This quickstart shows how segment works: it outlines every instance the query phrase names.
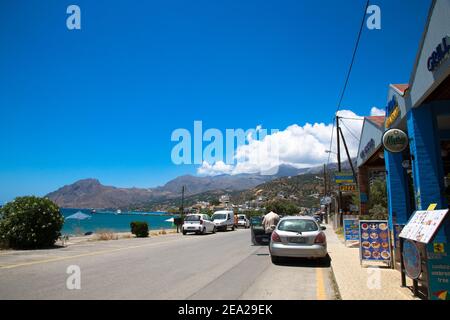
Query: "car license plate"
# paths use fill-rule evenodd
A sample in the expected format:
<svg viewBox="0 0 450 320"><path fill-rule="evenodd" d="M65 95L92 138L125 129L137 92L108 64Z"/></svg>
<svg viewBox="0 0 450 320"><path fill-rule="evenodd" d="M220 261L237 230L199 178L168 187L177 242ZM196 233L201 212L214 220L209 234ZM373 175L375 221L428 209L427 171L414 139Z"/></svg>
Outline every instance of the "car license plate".
<svg viewBox="0 0 450 320"><path fill-rule="evenodd" d="M262 238L262 242L269 242L269 239L266 238Z"/></svg>
<svg viewBox="0 0 450 320"><path fill-rule="evenodd" d="M188 229L192 230L196 228L194 227L188 227L187 229Z"/></svg>
<svg viewBox="0 0 450 320"><path fill-rule="evenodd" d="M289 238L289 242L292 243L305 243L305 238L299 237L291 237L293 238Z"/></svg>

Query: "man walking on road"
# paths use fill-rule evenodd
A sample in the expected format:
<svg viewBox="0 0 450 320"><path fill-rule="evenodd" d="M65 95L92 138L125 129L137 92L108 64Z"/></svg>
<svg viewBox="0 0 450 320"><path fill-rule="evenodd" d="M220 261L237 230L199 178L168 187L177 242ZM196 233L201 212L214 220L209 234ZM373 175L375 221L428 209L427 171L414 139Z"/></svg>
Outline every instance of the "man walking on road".
<svg viewBox="0 0 450 320"><path fill-rule="evenodd" d="M262 223L264 227L266 233L270 233L274 230L280 219L279 215L272 211L270 212L264 216Z"/></svg>

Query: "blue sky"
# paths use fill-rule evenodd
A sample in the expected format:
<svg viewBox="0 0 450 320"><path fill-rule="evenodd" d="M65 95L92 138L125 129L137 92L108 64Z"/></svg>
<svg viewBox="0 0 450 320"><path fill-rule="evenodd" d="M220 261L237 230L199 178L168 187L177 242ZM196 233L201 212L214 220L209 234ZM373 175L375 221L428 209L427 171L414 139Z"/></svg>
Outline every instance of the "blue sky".
<svg viewBox="0 0 450 320"><path fill-rule="evenodd" d="M41 195L82 178L93 177L108 185L148 187L162 184L178 175L196 172L197 166L175 166L169 157L174 143L170 141L171 132L177 128L192 129L194 120L202 120L204 128L253 128L259 125L283 130L290 125L331 121L348 66L365 1L306 0L148 1L82 1L4 0L0 5L0 163L0 203L21 195L32 194ZM388 83L408 83L431 0L374 1L382 9L382 30L370 31L365 28L343 106L359 115L368 115L372 106L385 107ZM70 31L66 28L66 8L71 4L79 4L82 14L82 30Z"/></svg>

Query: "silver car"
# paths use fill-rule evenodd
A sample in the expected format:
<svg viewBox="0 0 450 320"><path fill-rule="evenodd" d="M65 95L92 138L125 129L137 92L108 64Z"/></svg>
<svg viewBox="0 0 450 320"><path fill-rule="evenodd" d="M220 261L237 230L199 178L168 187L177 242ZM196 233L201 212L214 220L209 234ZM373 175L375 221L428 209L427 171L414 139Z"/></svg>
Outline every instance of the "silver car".
<svg viewBox="0 0 450 320"><path fill-rule="evenodd" d="M327 250L326 237L324 231L325 227L320 225L313 217L305 216L289 216L281 219L276 228L272 233L269 247L272 261L274 263L278 262L279 258L284 257L313 258L327 258Z"/></svg>

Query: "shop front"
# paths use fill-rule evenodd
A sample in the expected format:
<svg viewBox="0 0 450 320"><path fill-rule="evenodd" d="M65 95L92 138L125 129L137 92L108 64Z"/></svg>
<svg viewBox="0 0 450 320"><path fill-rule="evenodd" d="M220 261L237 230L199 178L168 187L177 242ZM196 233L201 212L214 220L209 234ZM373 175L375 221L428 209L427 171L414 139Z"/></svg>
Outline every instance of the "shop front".
<svg viewBox="0 0 450 320"><path fill-rule="evenodd" d="M378 180L385 181L385 166L383 149L381 141L384 130L385 116L372 116L364 118L357 157L359 197L359 213L361 216L365 216L369 215L370 191L370 187Z"/></svg>
<svg viewBox="0 0 450 320"><path fill-rule="evenodd" d="M407 223L414 211L427 209L431 205L437 209L447 209L449 204L450 178L450 29L450 0L437 0L432 3L425 31L422 38L410 81L408 85L391 85L389 90L383 139L389 214L389 225L394 235ZM427 266L422 274L422 280L428 287L428 297L433 299L433 294L443 290L436 290L440 287L448 288L450 266L447 253L450 236L450 221L446 219L430 242L419 248L426 259Z"/></svg>

